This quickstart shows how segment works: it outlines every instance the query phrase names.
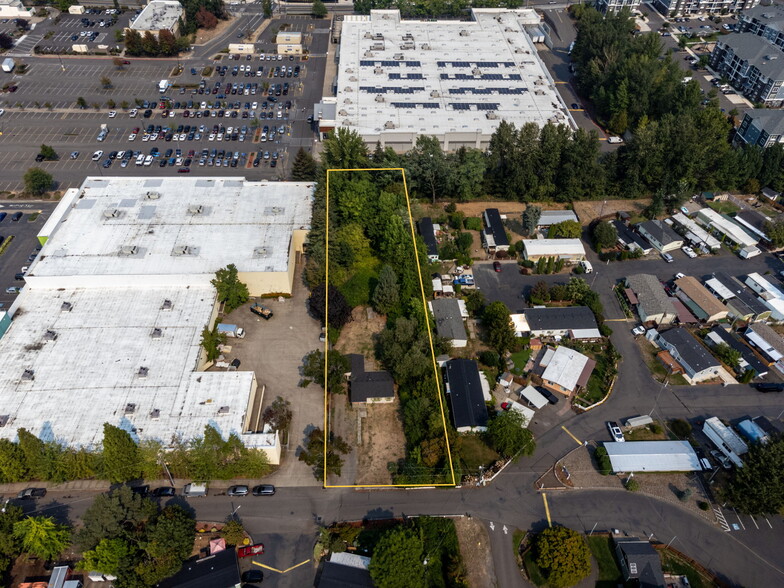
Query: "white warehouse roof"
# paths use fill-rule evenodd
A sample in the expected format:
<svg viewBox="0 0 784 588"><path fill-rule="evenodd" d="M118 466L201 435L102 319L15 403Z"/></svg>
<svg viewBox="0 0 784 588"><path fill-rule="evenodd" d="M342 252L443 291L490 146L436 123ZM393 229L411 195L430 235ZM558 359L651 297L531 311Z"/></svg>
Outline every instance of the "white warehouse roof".
<svg viewBox="0 0 784 588"><path fill-rule="evenodd" d="M464 134L460 141L475 141L479 137L486 142L503 119L520 126L531 121L542 127L549 121L576 127L525 27L539 25L540 19L534 10L472 9L472 21L401 20L399 10L372 10L369 16L346 16L342 26L337 84L337 126L353 129L373 141L384 136L407 135L407 143L413 143L411 136Z"/></svg>
<svg viewBox="0 0 784 588"><path fill-rule="evenodd" d="M129 27L138 31L146 31L173 30L179 18L183 16L183 8L179 1L161 0L151 0Z"/></svg>
<svg viewBox="0 0 784 588"><path fill-rule="evenodd" d="M252 182L240 177L200 178L88 177L79 190L68 193L45 226L41 236L54 236L28 272L27 281L33 287L53 287L52 277L79 276L79 285L135 285L145 278L160 286L164 275L175 284L199 282L208 285L215 271L233 262L240 272L284 272L288 270L292 230L309 230L313 187L311 182Z"/></svg>
<svg viewBox="0 0 784 588"><path fill-rule="evenodd" d="M256 379L252 371L196 372L200 351L200 334L211 318L216 296L212 287L175 288L26 290L20 297L11 327L0 340L0 415L9 417L0 430L0 438L15 439L17 428L24 427L44 440L54 440L76 446L92 447L101 443L104 421L128 430L138 439L157 439L168 445L174 435L187 439L202 435L205 424L213 423L224 436L235 431L249 447L262 447L275 441L267 435L242 435L243 423ZM126 411L127 405L134 405L133 413Z"/></svg>
<svg viewBox="0 0 784 588"><path fill-rule="evenodd" d="M646 441L628 442L605 442L604 446L610 459L613 472L657 472L680 471L698 471L702 469L697 455L688 441Z"/></svg>
<svg viewBox="0 0 784 588"><path fill-rule="evenodd" d="M574 256L585 255L585 250L581 239L526 239L523 241L527 256L551 256L555 257L560 256Z"/></svg>

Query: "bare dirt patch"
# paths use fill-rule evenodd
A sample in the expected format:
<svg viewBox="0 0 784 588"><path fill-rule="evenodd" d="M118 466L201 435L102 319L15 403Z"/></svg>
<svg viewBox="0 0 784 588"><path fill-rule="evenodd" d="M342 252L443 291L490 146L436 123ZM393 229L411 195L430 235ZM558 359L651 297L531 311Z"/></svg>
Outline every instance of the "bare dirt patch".
<svg viewBox="0 0 784 588"><path fill-rule="evenodd" d="M352 320L342 330L335 348L342 353L359 353L365 355L365 367L367 371L375 370L374 349L374 337L384 329L386 319L368 307L356 307L352 313Z"/></svg>
<svg viewBox="0 0 784 588"><path fill-rule="evenodd" d="M473 202L457 204L457 209L465 214L466 217L479 216L488 208L497 208L501 214L520 214L526 209L527 203L506 201L489 201L487 202ZM561 210L569 208L569 203L563 203L537 202L530 204L534 204L545 210Z"/></svg>
<svg viewBox="0 0 784 588"><path fill-rule="evenodd" d="M395 462L405 456L405 438L401 421L398 413L400 405L396 402L385 404L371 404L364 406L359 410L365 410L367 416L361 420L362 432L362 445L357 448L358 457L357 484L391 484L392 480L387 467L388 462Z"/></svg>
<svg viewBox="0 0 784 588"><path fill-rule="evenodd" d="M491 552L489 548L489 537L486 529L480 521L469 517L457 518L454 522L469 586L473 588L484 588L497 586L497 580L494 571Z"/></svg>
<svg viewBox="0 0 784 588"><path fill-rule="evenodd" d="M574 202L574 210L583 226L590 224L593 220L602 216L614 215L618 212L625 211L633 215L641 213L642 210L650 204L650 199L637 199L633 200L582 201Z"/></svg>
<svg viewBox="0 0 784 588"><path fill-rule="evenodd" d="M213 30L198 29L194 44L199 45L205 44L222 35L225 33L226 29L230 27L234 20L233 18L229 18L226 20L219 20L217 25Z"/></svg>

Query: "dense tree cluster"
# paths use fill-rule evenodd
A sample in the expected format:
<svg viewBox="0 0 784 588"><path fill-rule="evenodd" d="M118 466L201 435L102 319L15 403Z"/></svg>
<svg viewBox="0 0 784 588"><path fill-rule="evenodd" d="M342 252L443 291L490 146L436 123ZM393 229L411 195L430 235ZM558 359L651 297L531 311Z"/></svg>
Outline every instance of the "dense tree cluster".
<svg viewBox="0 0 784 588"><path fill-rule="evenodd" d="M462 17L469 7L481 8L519 8L524 5L523 0L474 0L470 2L466 0L357 0L354 4L354 11L359 14L369 14L371 9L399 9L404 18L426 18L449 17Z"/></svg>
<svg viewBox="0 0 784 588"><path fill-rule="evenodd" d="M163 445L156 441L143 441L137 444L128 432L107 423L104 427L103 449L94 452L64 446L55 441L43 441L22 427L18 431L18 443L0 439L0 483L10 483L34 480L61 482L69 480L101 478L117 483L139 478L156 479L163 477L162 457L164 453ZM241 475L261 476L269 470L268 460L263 452L246 448L234 433L225 441L214 427L207 425L203 437L188 441L177 441L165 453L169 469L173 476L200 480L227 479Z"/></svg>
<svg viewBox="0 0 784 588"><path fill-rule="evenodd" d="M211 28L207 25L212 25L212 19L204 15L205 12L210 14L218 20L224 20L228 17L223 0L183 0L181 3L185 12L183 20L180 24L180 31L183 35L195 33L198 27Z"/></svg>
<svg viewBox="0 0 784 588"><path fill-rule="evenodd" d="M753 444L743 458L744 468L733 468L732 477L724 494L725 499L732 503L738 510L751 514L779 513L784 507L784 437L778 436L766 444Z"/></svg>
<svg viewBox="0 0 784 588"><path fill-rule="evenodd" d="M325 456L324 447L324 432L319 428L314 428L308 435L305 447L301 449L297 459L311 466L316 479L323 481L325 469L327 474L341 475L343 460L341 455L348 454L351 450L351 446L339 436L330 433L326 449L326 467L324 460Z"/></svg>
<svg viewBox="0 0 784 588"><path fill-rule="evenodd" d="M189 47L190 42L187 37L175 37L173 33L165 29L160 31L157 36L147 30L143 35L137 31L130 29L126 29L124 37L124 42L127 56L149 56L153 57L162 56L171 56L175 55Z"/></svg>
<svg viewBox="0 0 784 588"><path fill-rule="evenodd" d="M93 570L117 576L116 586L123 588L134 588L155 585L163 579L177 572L185 560L191 555L195 534L195 519L179 505L169 505L161 509L154 501L135 494L126 486L122 486L107 494L98 494L82 518L84 525L76 534L76 543L83 552L84 558L79 567L84 570Z"/></svg>
<svg viewBox="0 0 784 588"><path fill-rule="evenodd" d="M545 575L549 587L556 588L564 588L578 584L581 580L590 574L591 568L591 552L583 536L576 531L562 526L555 526L543 530L537 535L534 546L537 565Z"/></svg>

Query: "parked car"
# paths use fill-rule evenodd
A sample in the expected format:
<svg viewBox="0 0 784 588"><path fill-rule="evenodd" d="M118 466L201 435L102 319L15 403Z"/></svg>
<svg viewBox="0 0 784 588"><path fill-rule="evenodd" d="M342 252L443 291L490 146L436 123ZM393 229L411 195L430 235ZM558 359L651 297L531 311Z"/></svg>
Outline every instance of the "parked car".
<svg viewBox="0 0 784 588"><path fill-rule="evenodd" d="M687 246L683 246L682 248L681 246L682 251L690 258L692 258L692 259L697 257L697 255L691 247Z"/></svg>
<svg viewBox="0 0 784 588"><path fill-rule="evenodd" d="M252 494L255 496L269 496L274 495L276 490L274 485L265 484L253 487Z"/></svg>
<svg viewBox="0 0 784 588"><path fill-rule="evenodd" d="M775 392L780 392L784 391L784 383L766 382L759 383L753 384L752 383L752 387L759 391L764 393Z"/></svg>
<svg viewBox="0 0 784 588"><path fill-rule="evenodd" d="M494 262L493 263L493 268L496 273L500 273L502 271L500 262L496 261Z"/></svg>
<svg viewBox="0 0 784 588"><path fill-rule="evenodd" d="M248 486L244 485L234 485L229 488L227 492L227 496L246 496L249 492Z"/></svg>
<svg viewBox="0 0 784 588"><path fill-rule="evenodd" d="M135 494L145 497L149 494L150 489L149 485L143 485L139 486L131 486L131 491Z"/></svg>
<svg viewBox="0 0 784 588"><path fill-rule="evenodd" d="M16 212L11 216L11 220L14 222L17 222L22 218L23 214L22 212Z"/></svg>
<svg viewBox="0 0 784 588"><path fill-rule="evenodd" d="M546 398L551 405L554 405L558 403L558 397L553 394L552 392L541 386L538 386L534 388Z"/></svg>
<svg viewBox="0 0 784 588"><path fill-rule="evenodd" d="M176 495L176 489L172 487L161 487L153 490L151 495L154 497L171 497Z"/></svg>
<svg viewBox="0 0 784 588"><path fill-rule="evenodd" d="M21 499L23 500L44 497L48 491L44 488L27 488L17 493L17 499Z"/></svg>
<svg viewBox="0 0 784 588"><path fill-rule="evenodd" d="M261 570L252 569L247 571L242 574L241 578L243 582L263 582L263 574Z"/></svg>
<svg viewBox="0 0 784 588"><path fill-rule="evenodd" d="M671 263L675 261L673 257L668 253L663 252L659 255L668 263Z"/></svg>
<svg viewBox="0 0 784 588"><path fill-rule="evenodd" d="M625 439L621 430L617 423L612 421L607 421L606 425L614 442L624 442Z"/></svg>
<svg viewBox="0 0 784 588"><path fill-rule="evenodd" d="M731 469L732 464L730 460L724 454L717 450L711 450L710 455L714 457L721 465L723 468L728 470Z"/></svg>
<svg viewBox="0 0 784 588"><path fill-rule="evenodd" d="M238 548L237 553L239 557L247 557L255 555L260 555L264 553L264 546L261 542L253 545L245 546Z"/></svg>
<svg viewBox="0 0 784 588"><path fill-rule="evenodd" d="M635 326L632 330L633 335L637 336L642 335L645 333L645 327L641 325Z"/></svg>

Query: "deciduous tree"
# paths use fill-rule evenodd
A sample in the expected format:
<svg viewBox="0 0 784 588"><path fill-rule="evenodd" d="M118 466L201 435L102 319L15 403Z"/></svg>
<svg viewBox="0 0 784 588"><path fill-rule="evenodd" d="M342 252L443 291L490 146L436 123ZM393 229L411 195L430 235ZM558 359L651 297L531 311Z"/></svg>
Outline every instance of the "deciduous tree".
<svg viewBox="0 0 784 588"><path fill-rule="evenodd" d="M299 454L298 459L313 467L314 476L322 482L324 478L324 436L321 428L315 428L308 435L306 446ZM326 468L327 474L341 475L343 460L340 455L349 453L351 449L349 445L339 436L330 433L327 448L327 455Z"/></svg>
<svg viewBox="0 0 784 588"><path fill-rule="evenodd" d="M398 526L386 531L375 546L369 569L374 584L380 588L412 588L425 587L424 545L422 539L411 530Z"/></svg>
<svg viewBox="0 0 784 588"><path fill-rule="evenodd" d="M22 551L47 561L51 561L57 558L70 545L70 531L68 527L56 523L52 517L37 516L24 518L13 525L13 536L21 541Z"/></svg>
<svg viewBox="0 0 784 588"><path fill-rule="evenodd" d="M341 329L351 318L352 308L338 288L331 286L328 288L329 298L328 318L325 314L327 298L327 289L324 283L313 289L308 300L308 306L312 315L324 324L327 324L330 328Z"/></svg>
<svg viewBox="0 0 784 588"><path fill-rule="evenodd" d="M230 264L225 268L219 269L216 273L216 277L211 280L211 284L216 288L218 300L224 303L224 311L228 314L249 300L249 293L247 285L242 282L238 279L238 270L234 264Z"/></svg>
<svg viewBox="0 0 784 588"><path fill-rule="evenodd" d="M487 437L492 447L501 455L505 457L513 457L519 454L524 455L531 455L536 447L531 432L526 428L528 424L523 414L516 410L512 409L498 413L490 422L487 431Z"/></svg>
<svg viewBox="0 0 784 588"><path fill-rule="evenodd" d="M516 340L514 328L512 324L508 307L503 302L495 301L486 306L482 316L482 322L486 332L486 338L488 345L497 351L501 354L514 348Z"/></svg>
<svg viewBox="0 0 784 588"><path fill-rule="evenodd" d="M196 14L196 20L199 27L207 30L211 30L215 28L218 24L218 20L216 16L210 12L206 10L204 6L201 6Z"/></svg>
<svg viewBox="0 0 784 588"><path fill-rule="evenodd" d="M451 171L439 140L435 136L419 135L413 149L407 154L408 166L411 176L411 185L415 192L422 196L431 197L433 204L438 197L444 194L449 184Z"/></svg>
<svg viewBox="0 0 784 588"><path fill-rule="evenodd" d="M344 393L345 374L349 371L350 365L347 357L335 350L329 350L327 353L328 362L325 387L324 362L324 353L319 350L314 350L308 354L305 358L303 370L303 374L332 393Z"/></svg>
<svg viewBox="0 0 784 588"><path fill-rule="evenodd" d="M39 154L43 156L44 160L51 161L57 160L58 156L54 149L50 145L42 144L40 148Z"/></svg>
<svg viewBox="0 0 784 588"><path fill-rule="evenodd" d="M578 584L581 580L589 575L591 570L591 553L583 536L576 531L560 526L556 526L545 529L537 535L535 542L535 551L536 563L545 575L548 585L554 588L564 588Z"/></svg>
<svg viewBox="0 0 784 588"><path fill-rule="evenodd" d="M14 44L13 38L6 33L0 33L0 48L5 50L12 48Z"/></svg>
<svg viewBox="0 0 784 588"><path fill-rule="evenodd" d="M772 244L777 248L784 247L784 220L777 219L772 221L766 221L764 229Z"/></svg>
<svg viewBox="0 0 784 588"><path fill-rule="evenodd" d="M213 362L220 356L219 346L226 342L227 334L218 332L217 325L210 329L206 326L202 331L200 344L206 353L206 361Z"/></svg>
<svg viewBox="0 0 784 588"><path fill-rule="evenodd" d="M356 131L340 127L328 135L323 144L322 160L326 169L351 169L367 167L369 154L367 147L363 139Z"/></svg>
<svg viewBox="0 0 784 588"><path fill-rule="evenodd" d="M311 12L313 17L318 18L324 18L327 14L327 8L321 0L315 0L312 4L312 8Z"/></svg>
<svg viewBox="0 0 784 588"><path fill-rule="evenodd" d="M40 168L34 167L29 169L24 175L24 180L25 190L32 195L39 196L50 190L53 184L53 176Z"/></svg>
<svg viewBox="0 0 784 588"><path fill-rule="evenodd" d="M106 575L118 576L120 569L126 565L127 561L131 555L131 548L125 539L115 538L113 539L102 539L94 549L84 552L82 561L79 562L78 568L87 571L96 571Z"/></svg>
<svg viewBox="0 0 784 588"><path fill-rule="evenodd" d="M593 235L595 247L598 251L602 249L611 248L615 246L618 236L616 228L612 223L601 221L596 223L593 229Z"/></svg>
<svg viewBox="0 0 784 588"><path fill-rule="evenodd" d="M547 233L548 238L579 238L582 232L582 228L579 222L572 220L566 220L550 226Z"/></svg>

